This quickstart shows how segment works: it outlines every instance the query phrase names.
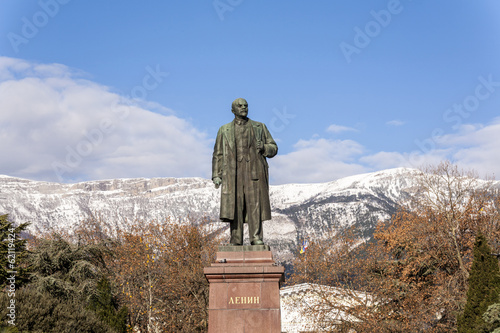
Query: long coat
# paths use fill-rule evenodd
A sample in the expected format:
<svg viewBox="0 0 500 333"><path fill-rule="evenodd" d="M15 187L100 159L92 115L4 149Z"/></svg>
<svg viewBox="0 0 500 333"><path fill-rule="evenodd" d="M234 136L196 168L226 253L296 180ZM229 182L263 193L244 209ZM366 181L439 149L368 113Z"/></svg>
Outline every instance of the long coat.
<svg viewBox="0 0 500 333"><path fill-rule="evenodd" d="M220 212L220 220L228 222L234 221L235 216L236 194L236 157L235 126L233 121L220 127L217 136L213 154L212 167L212 179L217 177L222 178ZM258 181L260 210L261 221L271 220L271 211L269 197L269 187L268 164L266 158L272 158L277 154L278 148L270 133L264 124L248 119L251 125L250 138L250 166L251 178ZM262 153L258 152L255 144L260 140L264 145L264 149Z"/></svg>

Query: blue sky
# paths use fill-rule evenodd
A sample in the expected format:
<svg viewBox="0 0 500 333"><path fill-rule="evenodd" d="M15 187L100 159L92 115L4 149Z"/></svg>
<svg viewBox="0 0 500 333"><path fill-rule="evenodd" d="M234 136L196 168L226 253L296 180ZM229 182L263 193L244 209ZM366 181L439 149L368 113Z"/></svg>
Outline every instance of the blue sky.
<svg viewBox="0 0 500 333"><path fill-rule="evenodd" d="M482 176L500 175L500 3L496 1L409 1L266 1L252 0L162 1L28 0L22 1L0 0L0 104L1 108L0 155L6 157L0 164L0 174L39 180L66 182L125 177L210 177L212 148L218 127L232 120L230 105L235 98L245 97L249 104L249 117L267 124L279 147L279 154L269 162L272 184L330 181L345 176L402 166L415 167L448 159L467 169L475 169Z"/></svg>

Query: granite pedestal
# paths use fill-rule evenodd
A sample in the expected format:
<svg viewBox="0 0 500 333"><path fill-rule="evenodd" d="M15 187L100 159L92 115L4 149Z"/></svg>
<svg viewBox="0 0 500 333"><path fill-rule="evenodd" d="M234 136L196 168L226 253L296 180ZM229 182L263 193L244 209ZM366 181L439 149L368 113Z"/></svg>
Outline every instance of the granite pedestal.
<svg viewBox="0 0 500 333"><path fill-rule="evenodd" d="M279 287L284 280L284 268L275 264L269 246L265 245L258 246L227 246L219 247L217 254L216 262L203 270L210 286L209 295L209 333L281 333L281 327Z"/></svg>

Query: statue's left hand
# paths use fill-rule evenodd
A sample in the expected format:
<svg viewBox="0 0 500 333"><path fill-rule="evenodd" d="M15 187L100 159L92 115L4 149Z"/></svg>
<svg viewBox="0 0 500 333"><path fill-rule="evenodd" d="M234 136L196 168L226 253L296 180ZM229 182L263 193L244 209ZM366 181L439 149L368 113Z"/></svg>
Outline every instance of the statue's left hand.
<svg viewBox="0 0 500 333"><path fill-rule="evenodd" d="M264 145L262 141L258 140L256 143L256 147L259 152L262 153L264 150Z"/></svg>

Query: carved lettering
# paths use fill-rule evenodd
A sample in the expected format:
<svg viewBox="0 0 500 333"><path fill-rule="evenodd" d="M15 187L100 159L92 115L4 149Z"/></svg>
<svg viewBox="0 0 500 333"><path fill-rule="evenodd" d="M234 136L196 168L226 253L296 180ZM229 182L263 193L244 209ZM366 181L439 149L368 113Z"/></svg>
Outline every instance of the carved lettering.
<svg viewBox="0 0 500 333"><path fill-rule="evenodd" d="M260 302L260 297L256 296L240 296L236 297L230 297L229 300L228 304L259 304Z"/></svg>

